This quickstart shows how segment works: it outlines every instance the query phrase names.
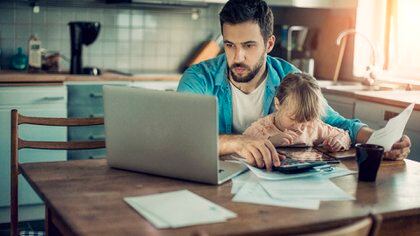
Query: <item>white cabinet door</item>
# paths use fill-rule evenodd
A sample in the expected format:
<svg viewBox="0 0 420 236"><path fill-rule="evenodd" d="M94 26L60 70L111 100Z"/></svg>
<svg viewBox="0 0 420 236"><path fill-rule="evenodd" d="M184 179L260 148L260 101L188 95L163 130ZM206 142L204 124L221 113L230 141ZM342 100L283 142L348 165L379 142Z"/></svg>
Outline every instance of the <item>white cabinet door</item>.
<svg viewBox="0 0 420 236"><path fill-rule="evenodd" d="M67 117L67 96L65 87L61 86L53 87L32 87L7 87L0 88L0 97L6 98L0 102L0 172L0 207L8 207L10 203L10 168L11 110L16 109L24 115L33 116L58 117ZM53 127L26 125L21 125L19 129L19 134L22 139L32 140L55 141L67 141L67 127ZM23 163L28 162L67 160L67 152L64 150L45 150L23 149L19 151L19 161ZM22 176L19 176L19 205L35 204L43 203Z"/></svg>
<svg viewBox="0 0 420 236"><path fill-rule="evenodd" d="M354 111L355 99L350 97L335 95L328 94L324 94L324 96L331 107L341 115L346 118L350 119L354 118Z"/></svg>

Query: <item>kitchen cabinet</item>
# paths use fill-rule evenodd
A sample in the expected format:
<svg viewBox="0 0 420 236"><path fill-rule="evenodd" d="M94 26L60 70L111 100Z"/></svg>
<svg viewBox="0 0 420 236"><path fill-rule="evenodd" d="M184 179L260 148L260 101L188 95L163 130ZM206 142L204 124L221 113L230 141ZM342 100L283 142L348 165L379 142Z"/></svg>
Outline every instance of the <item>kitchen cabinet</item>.
<svg viewBox="0 0 420 236"><path fill-rule="evenodd" d="M356 99L351 97L329 94L324 93L324 96L330 106L341 115L346 118L352 119L355 118L360 118L354 115L354 111L355 103Z"/></svg>
<svg viewBox="0 0 420 236"><path fill-rule="evenodd" d="M80 117L104 117L103 98L103 86L107 85L128 86L167 91L175 91L178 85L178 81L140 81L130 82L70 82L66 83L68 90L68 116L73 118ZM105 133L103 124L98 126L86 127L69 127L68 132L68 140L101 140L105 139ZM68 150L68 160L103 158L106 154L106 149L82 150Z"/></svg>
<svg viewBox="0 0 420 236"><path fill-rule="evenodd" d="M73 118L104 117L103 98L103 86L108 85L127 86L130 82L68 82L67 84L68 98L68 117ZM98 126L82 127L68 127L68 140L71 141L94 140L101 140L105 139L104 125L96 125ZM68 150L68 160L89 159L102 158L106 156L106 148L101 149L83 150Z"/></svg>
<svg viewBox="0 0 420 236"><path fill-rule="evenodd" d="M11 110L16 109L24 115L33 116L58 117L67 117L67 94L65 86L29 86L27 87L0 87L0 125L1 123L0 135L0 223L9 221L10 187L10 166ZM20 220L26 220L41 219L44 217L42 201L35 193L23 177L19 175L19 204ZM67 127L56 127L25 125L20 125L19 130L19 134L22 139L32 140L55 141L67 141ZM64 150L45 150L23 149L19 151L19 161L23 163L27 162L56 161L67 160L67 152Z"/></svg>
<svg viewBox="0 0 420 236"><path fill-rule="evenodd" d="M356 100L355 109L355 116L365 123L370 127L374 129L379 129L385 127L389 117L398 114L405 109L403 108L380 104L361 100ZM406 126L404 133L410 137L412 143L411 152L408 158L413 160L420 161L420 126L418 125L420 122L420 111L413 111L409 120Z"/></svg>

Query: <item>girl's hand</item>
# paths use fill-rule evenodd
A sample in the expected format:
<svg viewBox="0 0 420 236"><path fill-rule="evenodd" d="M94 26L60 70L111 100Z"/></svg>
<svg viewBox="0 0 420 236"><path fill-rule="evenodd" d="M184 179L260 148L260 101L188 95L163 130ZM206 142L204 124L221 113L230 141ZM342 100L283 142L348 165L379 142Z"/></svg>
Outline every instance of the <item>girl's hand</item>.
<svg viewBox="0 0 420 236"><path fill-rule="evenodd" d="M348 145L345 138L341 135L338 135L334 137L328 137L328 138L324 140L323 144L326 149L331 152L336 152L346 150L348 149Z"/></svg>
<svg viewBox="0 0 420 236"><path fill-rule="evenodd" d="M275 146L286 146L291 145L295 143L300 134L297 132L290 130L285 130L284 132L278 133L278 131L276 135L272 136L269 137L269 141Z"/></svg>

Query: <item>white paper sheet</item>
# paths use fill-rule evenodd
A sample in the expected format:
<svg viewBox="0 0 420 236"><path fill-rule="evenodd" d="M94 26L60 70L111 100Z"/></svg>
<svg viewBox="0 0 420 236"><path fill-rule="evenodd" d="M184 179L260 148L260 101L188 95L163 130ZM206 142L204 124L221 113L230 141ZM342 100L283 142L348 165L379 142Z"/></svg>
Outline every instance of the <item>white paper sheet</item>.
<svg viewBox="0 0 420 236"><path fill-rule="evenodd" d="M257 204L278 206L305 209L315 210L319 209L320 201L316 200L304 199L278 199L272 198L258 182L246 182L232 200L235 202L244 202Z"/></svg>
<svg viewBox="0 0 420 236"><path fill-rule="evenodd" d="M305 178L291 179L283 181L260 181L261 186L268 192L271 197L284 200L291 199L311 199L325 201L335 201L354 200L355 198L348 194L338 187L328 179L324 178L314 177L307 177Z"/></svg>
<svg viewBox="0 0 420 236"><path fill-rule="evenodd" d="M367 142L369 144L374 144L383 146L385 151L391 150L393 144L399 140L402 136L406 125L409 119L415 104L414 103L409 106L397 116L389 120L385 127L381 129L377 130L372 134Z"/></svg>
<svg viewBox="0 0 420 236"><path fill-rule="evenodd" d="M257 182L258 178L250 171L248 170L243 173L233 178L232 179L232 183L231 194L235 194L248 182Z"/></svg>
<svg viewBox="0 0 420 236"><path fill-rule="evenodd" d="M187 190L182 190L178 191L137 197L128 197L123 199L148 220L157 228L174 228L200 224L223 222L228 219L236 217L236 214L193 193Z"/></svg>

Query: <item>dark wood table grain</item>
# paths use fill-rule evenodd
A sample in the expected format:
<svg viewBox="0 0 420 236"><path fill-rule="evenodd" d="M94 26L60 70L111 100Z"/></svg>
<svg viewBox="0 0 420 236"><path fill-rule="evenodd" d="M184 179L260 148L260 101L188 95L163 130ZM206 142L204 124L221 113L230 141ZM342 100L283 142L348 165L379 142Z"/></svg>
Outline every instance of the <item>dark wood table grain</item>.
<svg viewBox="0 0 420 236"><path fill-rule="evenodd" d="M231 181L219 186L214 186L109 168L105 159L60 162L26 163L21 165L21 172L46 204L46 220L47 232L51 235L60 232L65 235L220 235L292 234L309 232L350 223L371 213L382 215L383 219L380 235L420 235L420 163L408 160L395 162L383 162L379 171L377 181L373 183L358 182L356 175L334 178L333 182L357 199L353 201L332 201L322 202L319 210L307 210L232 202ZM238 217L223 223L211 224L173 229L158 230L123 201L123 197L144 195L178 190L187 189L238 214ZM356 168L353 160L342 161L350 169Z"/></svg>

